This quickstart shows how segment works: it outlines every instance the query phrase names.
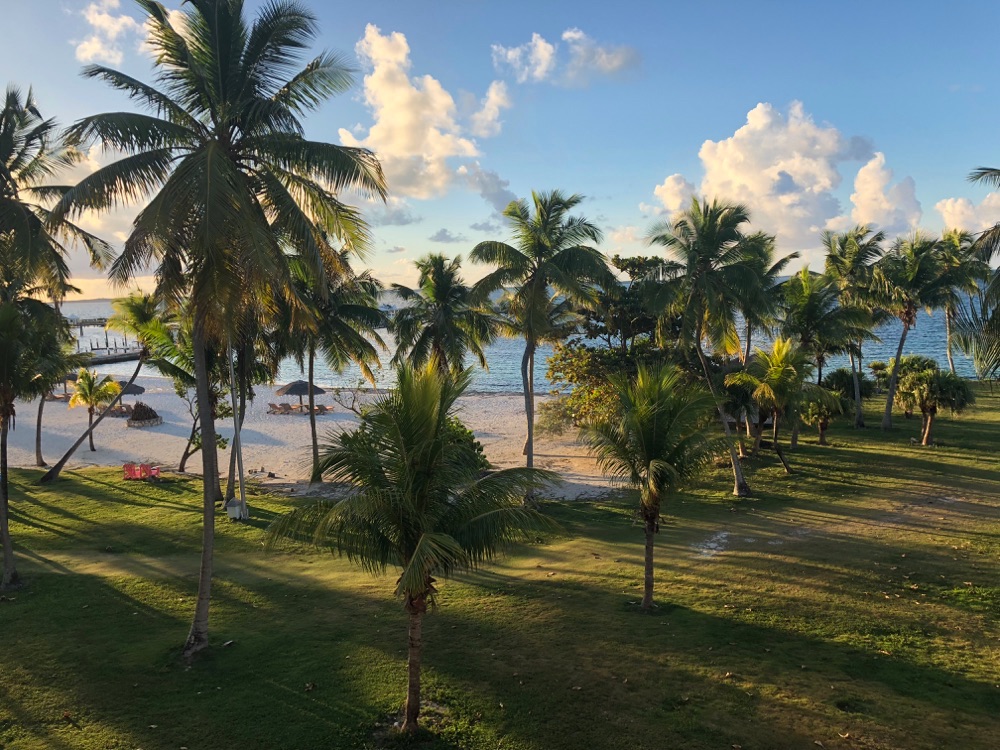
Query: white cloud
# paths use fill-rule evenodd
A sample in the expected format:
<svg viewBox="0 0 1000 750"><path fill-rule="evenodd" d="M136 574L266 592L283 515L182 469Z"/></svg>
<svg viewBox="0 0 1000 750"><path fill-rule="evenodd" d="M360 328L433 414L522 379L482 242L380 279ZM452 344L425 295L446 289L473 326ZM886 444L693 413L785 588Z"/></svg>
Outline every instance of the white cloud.
<svg viewBox="0 0 1000 750"><path fill-rule="evenodd" d="M398 196L426 199L442 196L452 186L457 173L451 161L476 158L481 153L470 135L485 137L499 133L499 110L510 106L505 87L500 81L491 85L480 110L472 114L468 130L460 121L454 97L431 75L411 76L410 48L405 35L395 32L383 35L377 26L369 24L355 48L363 63L371 71L364 77L364 99L372 113L373 123L366 131L339 129L339 138L345 145L367 147L376 152L385 172L390 192Z"/></svg>
<svg viewBox="0 0 1000 750"><path fill-rule="evenodd" d="M653 193L659 199L665 212L672 213L684 208L688 207L695 192L695 186L680 174L673 174L666 178L664 182L654 188ZM641 204L640 208L647 207L647 204Z"/></svg>
<svg viewBox="0 0 1000 750"><path fill-rule="evenodd" d="M505 82L499 81L493 81L489 86L486 97L482 100L480 109L471 116L470 129L474 135L486 138L500 134L502 124L500 118L501 110L512 107Z"/></svg>
<svg viewBox="0 0 1000 750"><path fill-rule="evenodd" d="M446 228L441 228L428 238L430 241L444 243L453 243L466 242L467 238L464 236L459 234L455 234Z"/></svg>
<svg viewBox="0 0 1000 750"><path fill-rule="evenodd" d="M84 63L102 62L112 65L121 65L123 58L122 41L130 35L141 33L142 25L129 15L115 13L120 7L120 0L97 0L88 4L81 13L90 28L91 34L83 40L77 43L75 52L77 60Z"/></svg>
<svg viewBox="0 0 1000 750"><path fill-rule="evenodd" d="M398 254L407 252L406 248L402 246L394 246L385 250L386 254Z"/></svg>
<svg viewBox="0 0 1000 750"><path fill-rule="evenodd" d="M499 223L487 220L480 222L476 222L469 225L469 228L476 231L491 234L495 234L501 231L502 227Z"/></svg>
<svg viewBox="0 0 1000 750"><path fill-rule="evenodd" d="M495 217L499 220L503 212L512 200L516 200L517 196L509 189L509 181L501 178L497 172L483 169L477 161L459 166L457 173L466 183L468 187L476 192L494 209Z"/></svg>
<svg viewBox="0 0 1000 750"><path fill-rule="evenodd" d="M510 68L514 74L517 82L522 83L530 80L536 82L544 81L552 74L556 64L556 47L537 33L533 33L530 42L514 47L505 47L499 44L493 44L491 48L494 66L499 70L505 68Z"/></svg>
<svg viewBox="0 0 1000 750"><path fill-rule="evenodd" d="M957 228L974 232L985 230L1000 222L1000 193L991 192L977 205L967 198L949 198L940 200L935 204L935 208L942 217L945 229Z"/></svg>
<svg viewBox="0 0 1000 750"><path fill-rule="evenodd" d="M415 213L407 201L396 196L389 196L384 204L377 201L368 201L368 209L371 226L403 226L420 222L423 218Z"/></svg>
<svg viewBox="0 0 1000 750"><path fill-rule="evenodd" d="M877 151L869 162L860 168L855 179L855 191L851 196L852 207L851 216L854 224L869 224L889 235L905 232L914 228L918 225L922 215L921 205L915 194L915 183L910 176L891 186L893 171L885 165L885 155Z"/></svg>
<svg viewBox="0 0 1000 750"><path fill-rule="evenodd" d="M533 33L530 41L518 46L508 47L498 44L492 44L492 55L494 66L498 71L510 70L517 83L549 81L565 85L586 85L593 77L617 75L634 67L639 63L639 54L634 48L624 45L612 46L600 44L577 27L572 27L562 32L561 39L565 46L565 53L561 53L561 45L548 41L538 33Z"/></svg>
<svg viewBox="0 0 1000 750"><path fill-rule="evenodd" d="M639 230L636 226L626 225L611 229L607 237L615 247L616 250L621 250L624 245L636 244L642 240Z"/></svg>

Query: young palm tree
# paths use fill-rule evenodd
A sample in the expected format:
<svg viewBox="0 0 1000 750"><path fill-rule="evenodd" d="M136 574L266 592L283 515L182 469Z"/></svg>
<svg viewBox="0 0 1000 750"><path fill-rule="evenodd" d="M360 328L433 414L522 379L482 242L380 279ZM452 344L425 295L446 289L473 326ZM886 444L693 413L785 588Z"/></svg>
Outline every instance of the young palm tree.
<svg viewBox="0 0 1000 750"><path fill-rule="evenodd" d="M584 427L583 437L605 473L628 484L638 491L645 536L644 591L641 606L645 611L653 607L655 534L659 531L661 505L697 474L720 449L719 441L712 438L714 399L708 391L685 384L681 373L674 368L647 369L641 366L635 379L615 378L611 380L617 403L616 416Z"/></svg>
<svg viewBox="0 0 1000 750"><path fill-rule="evenodd" d="M113 407L119 403L125 391L137 378L149 355L147 343L147 331L154 322L168 319L162 307L153 295L133 291L129 296L112 300L113 315L109 319L107 325L109 329L132 335L140 347L139 355L136 367L126 384L115 396L106 409L102 410L96 420L91 419L87 430L76 440L55 465L46 472L39 483L47 483L56 480L67 463L86 439L93 451L93 432Z"/></svg>
<svg viewBox="0 0 1000 750"><path fill-rule="evenodd" d="M742 470L722 402L718 397L704 350L705 339L718 351L733 350L736 341L735 314L739 306L762 295L762 282L754 244L749 242L743 228L751 221L746 205L694 199L691 207L668 222L659 222L652 227L647 236L648 243L662 246L673 256L676 272L667 286L671 303L663 311L681 319L681 338L695 348L707 384L716 402L725 434L730 443L730 455L734 481L733 495L747 497L751 492Z"/></svg>
<svg viewBox="0 0 1000 750"><path fill-rule="evenodd" d="M98 379L96 372L81 367L75 385L75 391L68 403L70 408L81 406L87 407L89 428L85 434L89 435L89 447L92 452L96 451L93 439L94 414L99 408L103 411L119 398L122 391L121 387L110 375Z"/></svg>
<svg viewBox="0 0 1000 750"><path fill-rule="evenodd" d="M527 426L527 435L524 448L527 466L532 468L534 453L534 384L533 377L535 354L539 341L551 332L551 300L553 292L577 304L594 304L595 296L592 284L612 285L615 281L604 256L588 243L600 243L602 231L586 218L569 213L583 201L582 195L568 195L555 191L532 194L531 205L524 199L512 201L503 212L512 229L513 244L496 241L480 242L469 255L474 262L495 265L496 269L475 285L476 299L484 303L490 294L500 289L511 289L513 306L522 313L515 319L526 342L521 368Z"/></svg>
<svg viewBox="0 0 1000 750"><path fill-rule="evenodd" d="M320 460L326 477L354 488L343 500L298 509L278 519L271 527L271 539L284 536L308 540L346 555L350 561L375 574L398 568L396 595L402 599L409 618L408 685L403 731L413 733L418 729L423 617L437 592L436 578L475 568L493 559L512 541L541 526L544 518L520 503L525 493L553 477L549 473L523 468L498 471L482 477L469 452L475 449L448 426L457 399L469 383L469 373L446 374L432 362L420 371L404 364L398 371L397 387L374 402L357 430L333 435Z"/></svg>
<svg viewBox="0 0 1000 750"><path fill-rule="evenodd" d="M430 254L414 262L420 274L416 290L397 284L392 285L393 290L407 304L397 311L392 320L391 330L397 340L397 349L392 363L397 364L406 361L419 368L434 357L440 367L456 372L465 368L465 356L470 351L476 358L482 368L488 368L483 348L492 342L497 332L497 320L488 310L472 301L472 289L465 284L461 274L461 256L449 260L440 254Z"/></svg>
<svg viewBox="0 0 1000 750"><path fill-rule="evenodd" d="M295 72L305 50L317 35L316 18L294 1L276 0L265 5L251 24L246 17L243 0L189 0L180 23L155 0L137 0L147 15L148 40L155 54L157 88L104 66L87 66L84 73L126 93L152 114L109 113L83 118L70 131L81 143L94 139L127 156L93 173L65 194L53 211L57 217L107 209L123 201L147 202L111 269L111 280L124 284L147 265L156 266L157 296L172 303L189 300L202 446L204 484L202 560L194 619L183 653L188 657L207 646L218 466L206 351L239 337L230 324L241 319L245 300L253 298L256 314L265 321L280 297L291 294L290 257L300 258L318 280L337 262L333 239L357 251L369 245L368 230L357 210L339 200L346 189L385 198L384 177L372 153L305 139L301 117L352 84L351 71L336 54L323 53Z"/></svg>
<svg viewBox="0 0 1000 750"><path fill-rule="evenodd" d="M892 428L892 411L899 375L899 367L907 334L916 324L918 310L923 306L929 311L942 305L945 300L941 261L938 249L938 239L916 231L907 238L898 238L891 249L878 263L876 268L875 291L880 305L898 317L903 326L892 371L889 380L886 405L881 427L884 431Z"/></svg>
<svg viewBox="0 0 1000 750"><path fill-rule="evenodd" d="M883 256L882 244L885 240L884 232L874 232L866 225L858 225L844 233L823 232L822 241L826 251L825 272L830 278L835 279L840 291L841 304L865 308L872 317L873 324L878 322L872 296L873 265ZM863 339L857 339L856 350L852 348L849 352L854 382L855 428L865 428L861 396L862 350Z"/></svg>
<svg viewBox="0 0 1000 750"><path fill-rule="evenodd" d="M793 473L779 445L779 428L781 419L794 411L803 399L834 399L825 390L809 381L813 367L810 361L810 354L800 349L792 339L779 337L775 340L771 351L757 350L744 370L727 376L727 383L753 388L753 397L760 406L770 412L772 420L772 447L779 458L787 474Z"/></svg>
<svg viewBox="0 0 1000 750"><path fill-rule="evenodd" d="M950 373L955 375L955 368L952 351L953 347L953 329L961 307L966 300L978 290L981 284L989 279L991 270L988 261L982 257L981 248L977 246L974 235L969 232L957 229L945 231L938 245L942 275L941 282L946 330L946 351Z"/></svg>
<svg viewBox="0 0 1000 750"><path fill-rule="evenodd" d="M950 372L944 372L935 367L911 371L901 377L898 394L903 396L909 407L919 409L922 415L921 444L925 446L933 444L932 429L938 411L942 408L948 408L954 413L960 413L975 402L975 395L968 381Z"/></svg>
<svg viewBox="0 0 1000 750"><path fill-rule="evenodd" d="M55 217L46 206L66 193L67 187L47 184L58 172L78 162L83 154L67 144L56 120L43 119L31 89L25 97L16 86L8 86L0 113L0 234L10 234L10 252L24 261L26 273L32 277L32 283L43 287L58 301L68 289L67 244L79 243L87 249L95 266L102 268L114 253L109 245L63 217Z"/></svg>

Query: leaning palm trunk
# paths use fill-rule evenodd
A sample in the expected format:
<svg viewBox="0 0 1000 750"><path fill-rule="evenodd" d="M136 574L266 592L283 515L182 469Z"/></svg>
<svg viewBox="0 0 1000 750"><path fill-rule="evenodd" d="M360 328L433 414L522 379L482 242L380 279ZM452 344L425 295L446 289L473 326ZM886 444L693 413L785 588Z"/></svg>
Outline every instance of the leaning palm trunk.
<svg viewBox="0 0 1000 750"><path fill-rule="evenodd" d="M751 497L751 490L744 476L740 462L728 423L727 415L717 395L710 373L707 360L701 346L700 329L696 338L695 346L709 390L715 402L727 441L731 459L731 463L734 477L734 484L733 495L740 497Z"/></svg>
<svg viewBox="0 0 1000 750"><path fill-rule="evenodd" d="M44 459L42 452L42 433L43 411L45 400L45 393L40 398L37 414L35 444L35 458L37 467L48 467Z"/></svg>
<svg viewBox="0 0 1000 750"><path fill-rule="evenodd" d="M865 427L862 402L860 379L860 345L859 347L859 356L857 362L853 353L850 353L850 360L851 364L854 389L855 413L855 417L854 428L860 429Z"/></svg>
<svg viewBox="0 0 1000 750"><path fill-rule="evenodd" d="M319 464L319 455L314 395L313 390L314 372L315 348L311 343L309 348L308 371L308 402L310 425L312 453L312 468L310 482L315 483L322 482L322 474Z"/></svg>
<svg viewBox="0 0 1000 750"><path fill-rule="evenodd" d="M216 439L210 394L210 388L207 364L205 336L200 322L196 322L192 336L197 397L202 440L203 488L203 541L196 606L191 628L182 653L187 659L208 646L209 609L213 570L215 508L218 480L217 452L211 449Z"/></svg>
<svg viewBox="0 0 1000 750"><path fill-rule="evenodd" d="M952 322L953 312L950 306L945 309L946 343L946 354L951 375L956 373L953 357L952 348Z"/></svg>
<svg viewBox="0 0 1000 750"><path fill-rule="evenodd" d="M141 353L136 367L131 377L107 407L93 420L84 434L80 436L77 440L56 464L45 473L39 481L40 484L45 484L56 480L69 460L84 441L90 438L91 444L91 450L94 450L92 436L93 432L106 416L121 400L125 392L134 382L138 376L145 359L145 353Z"/></svg>
<svg viewBox="0 0 1000 750"><path fill-rule="evenodd" d="M234 433L233 449L230 453L225 499L226 503L235 498L237 489L239 485L236 474L237 468L241 468L240 477L242 482L242 467L238 467L239 460L242 449L242 441L237 439ZM244 369L244 358L241 354L239 359L240 363L239 375L235 380L238 393L237 418L238 428L235 432L241 432L245 420L247 387Z"/></svg>
<svg viewBox="0 0 1000 750"><path fill-rule="evenodd" d="M792 470L786 459L783 452L780 447L778 440L779 432L779 412L773 409L772 414L773 425L772 426L772 447L781 462L786 474L793 474Z"/></svg>
<svg viewBox="0 0 1000 750"><path fill-rule="evenodd" d="M881 425L881 430L888 430L892 428L892 413L894 398L897 387L903 349L909 328L909 324L904 322L903 329L899 342L895 359L888 386L886 405L883 418Z"/></svg>
<svg viewBox="0 0 1000 750"><path fill-rule="evenodd" d="M933 424L936 412L936 409L930 409L926 415L925 422L921 443L924 446L928 446L933 444L932 437L932 432Z"/></svg>
<svg viewBox="0 0 1000 750"><path fill-rule="evenodd" d="M9 491L8 460L7 450L9 425L11 417L5 413L0 419L0 539L3 551L3 572L0 581L0 590L19 585L19 576L17 572L9 527Z"/></svg>
<svg viewBox="0 0 1000 750"><path fill-rule="evenodd" d="M526 465L529 469L533 466L534 409L533 378L535 342L528 338L522 360L521 369L527 425L527 433L523 453L526 457Z"/></svg>
<svg viewBox="0 0 1000 750"><path fill-rule="evenodd" d="M744 365L748 362L751 355L752 326L749 321L746 325L746 334L745 345L742 353L742 357L741 361Z"/></svg>
<svg viewBox="0 0 1000 750"><path fill-rule="evenodd" d="M408 637L408 681L404 723L402 727L403 731L411 734L417 732L421 695L422 631L422 619L427 609L426 597L420 596L411 598L406 605L406 609L409 614Z"/></svg>

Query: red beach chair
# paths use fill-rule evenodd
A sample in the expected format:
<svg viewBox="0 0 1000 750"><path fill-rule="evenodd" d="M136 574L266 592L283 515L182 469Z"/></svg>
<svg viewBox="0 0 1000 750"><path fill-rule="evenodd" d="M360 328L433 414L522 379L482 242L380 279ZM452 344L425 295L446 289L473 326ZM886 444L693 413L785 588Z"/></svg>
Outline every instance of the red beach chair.
<svg viewBox="0 0 1000 750"><path fill-rule="evenodd" d="M147 464L140 464L140 474L142 479L147 479L158 478L160 475L160 467L153 467Z"/></svg>
<svg viewBox="0 0 1000 750"><path fill-rule="evenodd" d="M127 463L123 465L123 480L139 480L143 479L140 468L133 463Z"/></svg>

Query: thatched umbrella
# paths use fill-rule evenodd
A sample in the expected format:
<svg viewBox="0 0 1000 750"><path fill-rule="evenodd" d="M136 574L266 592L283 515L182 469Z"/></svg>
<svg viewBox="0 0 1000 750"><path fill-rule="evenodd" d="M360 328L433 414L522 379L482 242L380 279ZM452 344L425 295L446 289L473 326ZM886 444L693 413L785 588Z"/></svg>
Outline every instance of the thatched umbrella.
<svg viewBox="0 0 1000 750"><path fill-rule="evenodd" d="M307 381L301 380L297 380L283 386L276 391L276 395L281 396L298 396L301 410L303 406L303 397L309 395L310 389L310 385ZM312 395L324 394L325 390L313 384L312 387Z"/></svg>
<svg viewBox="0 0 1000 750"><path fill-rule="evenodd" d="M120 380L118 384L122 391L123 396L126 395L140 395L145 392L145 388L134 383L129 384L128 381Z"/></svg>

